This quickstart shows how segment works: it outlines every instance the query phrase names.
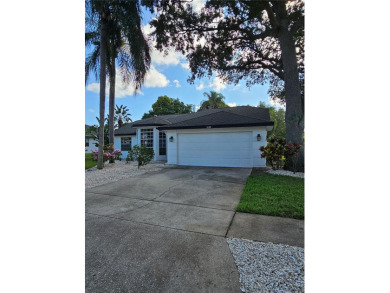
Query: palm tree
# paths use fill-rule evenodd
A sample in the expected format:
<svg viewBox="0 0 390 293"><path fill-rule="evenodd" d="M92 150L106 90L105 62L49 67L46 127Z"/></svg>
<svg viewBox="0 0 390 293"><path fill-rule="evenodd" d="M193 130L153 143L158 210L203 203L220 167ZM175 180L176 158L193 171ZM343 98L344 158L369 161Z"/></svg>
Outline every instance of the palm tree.
<svg viewBox="0 0 390 293"><path fill-rule="evenodd" d="M123 123L128 123L133 120L128 116L131 116L131 114L127 112L130 110L125 106L121 105L121 106L116 105L115 111L115 115L116 119L118 122L118 128L120 128L125 124Z"/></svg>
<svg viewBox="0 0 390 293"><path fill-rule="evenodd" d="M220 93L218 93L214 91L210 91L210 93L204 92L204 96L207 97L207 100L202 101L201 104L199 111L202 110L207 109L218 108L222 108L229 107L223 100L226 98Z"/></svg>
<svg viewBox="0 0 390 293"><path fill-rule="evenodd" d="M109 143L113 143L114 137L114 121L110 118L114 116L115 94L116 72L116 60L119 54L124 54L127 56L120 56L120 58L131 58L123 51L124 43L120 38L118 40L118 32L120 37L120 30L116 27L112 27L112 22L110 27L109 25L109 40L107 54L106 58L107 62L106 61L107 66L106 71L108 73L109 81L109 127ZM97 31L85 32L85 40L86 46L94 45L94 49L92 53L86 58L85 67L85 81L87 82L89 76L92 71L97 72L99 67L99 61L98 57L100 54L100 35ZM126 74L129 75L129 68L123 68L122 71L126 71Z"/></svg>
<svg viewBox="0 0 390 293"><path fill-rule="evenodd" d="M110 88L110 103L109 116L110 142L113 143L114 125L115 88L116 60L117 58L122 77L124 83L134 82L135 92L140 88L144 81L145 76L150 66L151 59L149 45L141 29L141 16L140 3L137 1L127 1L113 0L115 1L87 0L86 11L90 7L90 20L96 20L94 30L89 31L90 35L86 37L86 44L96 43L95 51L86 59L86 78L93 69L97 74L97 68L100 62L100 118L101 124L104 119L106 73L109 72ZM99 144L98 168L103 168L103 142ZM102 129L103 125L99 128Z"/></svg>

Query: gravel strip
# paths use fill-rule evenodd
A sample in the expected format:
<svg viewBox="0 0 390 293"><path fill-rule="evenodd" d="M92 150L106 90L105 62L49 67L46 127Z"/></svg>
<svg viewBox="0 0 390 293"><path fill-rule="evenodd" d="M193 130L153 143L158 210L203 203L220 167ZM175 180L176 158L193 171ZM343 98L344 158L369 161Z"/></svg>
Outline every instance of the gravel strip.
<svg viewBox="0 0 390 293"><path fill-rule="evenodd" d="M291 176L293 177L304 178L304 173L300 172L296 172L295 175L292 171L280 170L268 170L267 173L278 175Z"/></svg>
<svg viewBox="0 0 390 293"><path fill-rule="evenodd" d="M111 165L109 162L106 162L104 168L100 170L95 167L85 170L85 189L90 188L108 183L117 181L122 179L139 175L149 172L158 171L165 167L164 164L158 164L154 163L143 166L138 169L136 163L127 163L124 161L117 161Z"/></svg>
<svg viewBox="0 0 390 293"><path fill-rule="evenodd" d="M260 242L256 242L251 240L232 238L228 238L227 241L239 272L242 292L304 292L304 248L297 247L280 244L276 244Z"/></svg>

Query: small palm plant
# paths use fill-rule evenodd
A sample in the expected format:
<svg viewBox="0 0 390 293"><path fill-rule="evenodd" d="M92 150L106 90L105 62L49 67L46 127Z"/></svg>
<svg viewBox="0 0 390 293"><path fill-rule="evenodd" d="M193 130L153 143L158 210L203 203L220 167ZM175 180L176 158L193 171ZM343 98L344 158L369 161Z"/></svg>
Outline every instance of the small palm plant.
<svg viewBox="0 0 390 293"><path fill-rule="evenodd" d="M118 124L118 128L120 128L122 127L124 123L128 123L133 120L130 118L131 114L127 112L130 110L125 106L121 105L121 106L116 105L115 112L115 119L117 120Z"/></svg>

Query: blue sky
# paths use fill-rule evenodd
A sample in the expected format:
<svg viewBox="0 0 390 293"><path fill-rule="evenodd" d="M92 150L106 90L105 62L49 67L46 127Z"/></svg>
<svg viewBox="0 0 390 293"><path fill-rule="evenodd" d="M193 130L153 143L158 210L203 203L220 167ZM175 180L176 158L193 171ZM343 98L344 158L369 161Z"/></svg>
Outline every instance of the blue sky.
<svg viewBox="0 0 390 293"><path fill-rule="evenodd" d="M121 84L119 75L117 76L116 97L116 105L124 105L128 107L133 121L141 119L143 114L149 111L153 103L157 100L158 96L165 95L174 98L178 98L186 104L191 104L197 106L205 99L203 93L212 90L222 93L225 97L225 102L231 106L248 105L257 106L260 101L268 102L268 97L267 93L268 85L257 85L247 88L244 79L236 86L223 83L218 77L214 75L210 78L196 79L194 84L189 84L186 79L190 76L190 72L187 67L187 62L183 55L170 49L168 56L164 56L164 54L154 50L152 53L152 65L140 92L135 95L131 86L125 87ZM96 116L99 116L99 81L95 77L91 75L85 88L85 124L97 124ZM145 33L151 32L151 28L147 25L153 15L145 11L144 15L143 24ZM108 112L108 93L107 91L106 108L106 115ZM196 4L201 5L203 0L199 0ZM86 55L90 53L90 49L86 49Z"/></svg>

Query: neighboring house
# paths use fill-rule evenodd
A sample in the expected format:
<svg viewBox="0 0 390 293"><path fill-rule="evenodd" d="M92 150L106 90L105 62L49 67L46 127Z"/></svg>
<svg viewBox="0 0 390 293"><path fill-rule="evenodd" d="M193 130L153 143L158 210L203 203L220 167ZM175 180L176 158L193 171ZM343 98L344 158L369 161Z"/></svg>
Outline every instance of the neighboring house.
<svg viewBox="0 0 390 293"><path fill-rule="evenodd" d="M86 130L85 137L85 152L88 153L92 153L93 150L98 150L98 147L95 146L95 142L96 144L97 142L93 137L91 134L87 134L87 130L92 126L86 125L85 126L85 132Z"/></svg>
<svg viewBox="0 0 390 293"><path fill-rule="evenodd" d="M203 166L232 167L262 167L266 166L266 160L261 158L259 148L266 145L267 131L272 130L274 122L270 120L269 110L250 106L230 107L232 108L208 109L194 113L157 116L133 122L115 131L115 147L121 150L125 158L129 150L135 145L144 145L153 149L155 153L154 160L161 160L174 165Z"/></svg>

